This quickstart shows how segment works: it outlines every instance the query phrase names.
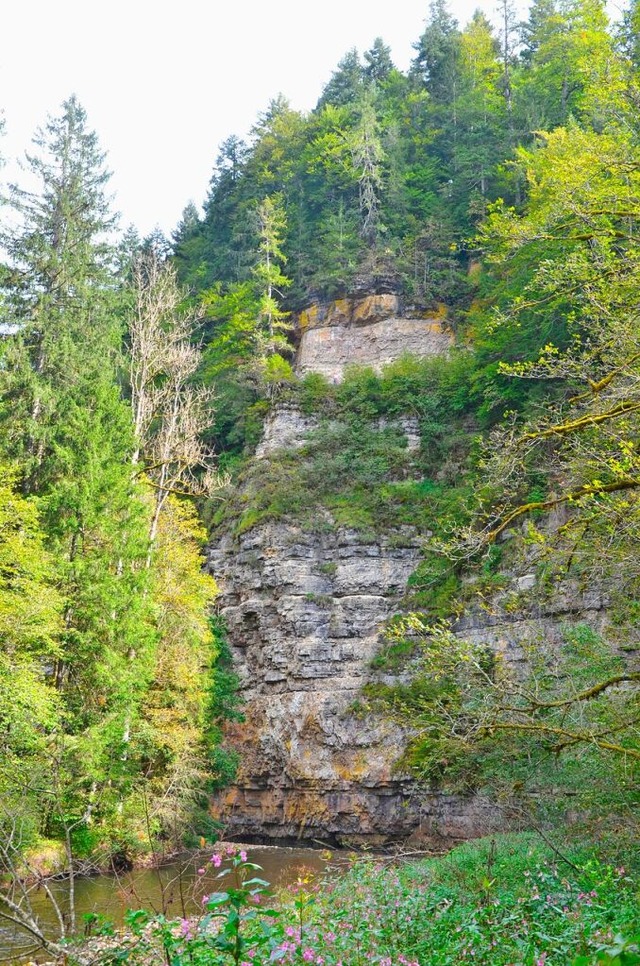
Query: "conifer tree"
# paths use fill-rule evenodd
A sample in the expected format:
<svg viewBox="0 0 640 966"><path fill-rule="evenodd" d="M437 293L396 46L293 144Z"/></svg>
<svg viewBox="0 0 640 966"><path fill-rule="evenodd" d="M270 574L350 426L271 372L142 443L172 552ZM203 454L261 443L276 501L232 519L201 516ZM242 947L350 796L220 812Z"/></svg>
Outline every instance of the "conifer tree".
<svg viewBox="0 0 640 966"><path fill-rule="evenodd" d="M87 128L85 112L73 96L34 138L37 150L26 158L35 186L31 191L14 187L10 200L19 221L4 238L10 261L4 287L4 318L13 328L0 377L0 411L8 455L15 460L25 490L37 499L48 550L54 559L58 586L64 598L63 625L51 680L63 705L68 741L62 738L61 761L70 753L67 806L73 813L84 814L88 788L108 787L114 803L120 799L127 768L123 747L130 710L140 702L151 672L155 635L149 601L144 591L145 575L140 565L147 553L147 511L129 469L133 438L130 416L119 390L118 369L121 338L113 263L114 253L107 239L113 222L105 189L108 176L95 134Z"/></svg>
<svg viewBox="0 0 640 966"><path fill-rule="evenodd" d="M382 228L379 214L382 185L382 164L384 157L375 105L375 88L371 85L364 88L358 102L358 121L352 133L352 153L355 172L358 179L361 222L360 233L369 247L373 247Z"/></svg>
<svg viewBox="0 0 640 966"><path fill-rule="evenodd" d="M529 8L527 20L521 26L521 38L523 45L520 56L524 63L530 64L536 52L542 44L546 43L553 32L554 26L560 23L556 0L534 0Z"/></svg>
<svg viewBox="0 0 640 966"><path fill-rule="evenodd" d="M436 103L455 105L457 93L457 77L459 53L459 32L457 22L451 15L444 0L431 0L427 25L420 39L414 46L416 54L411 67L412 74L421 80Z"/></svg>
<svg viewBox="0 0 640 966"><path fill-rule="evenodd" d="M258 259L253 271L258 297L258 310L257 347L260 356L267 357L276 354L287 354L290 350L285 334L291 327L287 319L288 314L281 309L280 304L284 289L290 285L290 280L284 275L283 268L286 258L282 250L282 238L286 225L286 220L281 196L267 196L258 207L257 212L259 240Z"/></svg>
<svg viewBox="0 0 640 966"><path fill-rule="evenodd" d="M13 184L8 202L17 217L18 225L3 233L2 240L10 260L3 289L5 321L19 331L9 353L8 374L4 375L4 393L11 401L11 423L8 434L14 454L21 459L28 489L42 488L48 472L48 458L52 450L51 434L60 400L76 389L79 381L85 380L90 359L113 358L117 340L114 315L110 312L111 298L110 250L105 241L113 223L104 189L108 176L95 134L86 129L86 114L73 96L63 106L61 117L51 120L34 136L35 153L27 155L27 169L40 190L26 190Z"/></svg>
<svg viewBox="0 0 640 966"><path fill-rule="evenodd" d="M174 239L175 262L180 282L200 291L210 286L215 281L235 282L246 277L246 241L243 235L242 208L237 191L247 157L247 145L236 136L231 136L221 144L210 181L209 192L204 204L203 218L199 219L196 212L184 210L182 221Z"/></svg>
<svg viewBox="0 0 640 966"><path fill-rule="evenodd" d="M339 62L335 71L323 90L322 94L316 106L316 110L320 110L327 105L342 106L353 104L357 99L363 82L363 70L356 48L351 48Z"/></svg>
<svg viewBox="0 0 640 966"><path fill-rule="evenodd" d="M363 70L364 76L367 81L380 83L384 81L394 69L394 65L391 56L391 50L389 46L385 44L381 37L377 37L374 41L373 45L370 49L364 53L365 66Z"/></svg>

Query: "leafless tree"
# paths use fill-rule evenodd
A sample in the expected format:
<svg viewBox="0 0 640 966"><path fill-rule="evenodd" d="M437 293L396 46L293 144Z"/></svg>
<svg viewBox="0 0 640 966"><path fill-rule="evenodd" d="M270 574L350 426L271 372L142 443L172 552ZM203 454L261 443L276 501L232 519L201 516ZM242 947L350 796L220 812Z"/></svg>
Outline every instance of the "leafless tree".
<svg viewBox="0 0 640 966"><path fill-rule="evenodd" d="M0 868L4 874L4 884L0 896L0 921L4 921L14 932L9 961L15 961L15 954L32 955L40 950L62 962L74 962L83 966L92 960L80 950L71 950L64 943L75 935L76 929L74 866L70 843L73 828L81 822L65 825L65 849L68 867L65 873L64 898L52 885L52 876L43 875L28 859L24 848L25 822L19 810L3 806L0 812ZM55 926L47 929L38 912L38 906L43 907L42 896L46 899L47 917ZM37 895L40 902L33 903Z"/></svg>
<svg viewBox="0 0 640 966"><path fill-rule="evenodd" d="M212 450L202 441L211 420L212 390L193 384L200 360L200 346L196 339L200 316L197 310L182 310L185 297L178 285L174 269L153 253L139 256L134 271L136 305L130 326L130 362L129 369L132 409L137 443L133 459L134 466L155 491L154 511L150 528L150 546L155 542L160 514L168 496L172 493L194 496L208 496L218 485Z"/></svg>

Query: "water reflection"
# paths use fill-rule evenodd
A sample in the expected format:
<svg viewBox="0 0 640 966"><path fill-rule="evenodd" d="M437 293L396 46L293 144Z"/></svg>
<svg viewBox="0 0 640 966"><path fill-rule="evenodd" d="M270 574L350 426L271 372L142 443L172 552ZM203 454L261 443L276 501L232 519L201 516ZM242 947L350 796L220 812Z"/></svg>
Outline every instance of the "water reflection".
<svg viewBox="0 0 640 966"><path fill-rule="evenodd" d="M127 910L143 908L166 913L169 917L195 914L201 907L202 895L221 887L215 878L219 872L209 861L214 849L194 855L185 856L182 861L174 861L159 868L75 879L75 901L77 921L81 929L83 916L95 914L120 925ZM248 861L258 863L264 871L259 874L276 889L293 883L307 872L318 874L326 870L330 861L328 853L306 848L248 846ZM10 928L0 927L0 960L17 964L29 960L23 942ZM31 896L34 911L51 936L55 936L55 914L43 890L39 889ZM64 913L68 913L68 882L61 880L49 884ZM197 873L204 868L204 874Z"/></svg>

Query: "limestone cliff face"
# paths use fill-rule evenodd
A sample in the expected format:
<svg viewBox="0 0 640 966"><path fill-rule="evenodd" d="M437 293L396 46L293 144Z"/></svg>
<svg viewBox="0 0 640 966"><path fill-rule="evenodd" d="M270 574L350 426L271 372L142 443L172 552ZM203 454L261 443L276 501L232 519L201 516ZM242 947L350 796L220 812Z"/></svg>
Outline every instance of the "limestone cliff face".
<svg viewBox="0 0 640 966"><path fill-rule="evenodd" d="M393 295L377 295L359 299L343 299L320 305L315 305L301 314L298 321L299 341L296 365L298 373L319 372L330 380L340 380L346 366L352 364L372 366L375 370L407 353L422 357L446 352L452 342L452 334L444 327L442 319L436 316L417 316L403 311L400 297Z"/></svg>
<svg viewBox="0 0 640 966"><path fill-rule="evenodd" d="M246 721L228 727L227 740L239 751L241 763L236 783L216 797L211 808L232 838L285 839L300 837L334 843L380 843L411 837L462 838L482 834L501 824L503 818L487 801L421 791L398 766L407 736L391 721L354 715L354 705L365 682L379 678L371 667L385 621L399 609L408 579L422 556L422 540L411 527L384 529L375 535L338 526L327 511L319 508L305 528L292 521L263 522L238 535L228 530L209 548L209 565L221 586L221 609L227 623L234 662L242 682ZM446 350L451 340L439 320L401 317L396 296L378 296L358 301L344 301L310 309L300 320L298 367L301 372L313 369L340 380L347 362L382 364L410 351L422 355ZM526 609L526 595L534 578L526 574L514 578L513 592L524 594L524 609L482 610L466 614L457 628L465 636L488 642L514 662L520 660L524 642L559 634L560 625L578 613L599 619L602 601L562 598L542 614ZM290 404L276 407L266 421L263 437L255 455L259 467L281 449L298 450L316 423ZM416 418L407 416L396 421L411 450L421 446Z"/></svg>
<svg viewBox="0 0 640 966"><path fill-rule="evenodd" d="M301 838L333 844L374 845L412 838L422 841L469 838L501 827L505 817L487 800L418 789L409 775L397 769L407 735L391 721L354 715L354 705L365 682L385 679L371 670L370 661L378 649L380 626L395 612L407 580L420 558L421 543L409 528L377 539L337 526L326 516L324 531L306 532L296 526L268 522L234 539L228 535L210 550L210 567L222 583L223 610L246 705L246 721L228 728L227 738L240 754L241 762L235 785L216 796L211 810L231 838L283 840ZM497 604L491 612L478 608L466 612L454 629L463 637L490 645L514 665L524 660L524 650L542 640L561 642L563 629L574 620L586 621L596 628L604 623L606 601L597 594L566 589L541 609L527 603L534 577L527 574L513 579L511 591L522 595L519 610Z"/></svg>
<svg viewBox="0 0 640 966"><path fill-rule="evenodd" d="M376 538L336 526L326 511L320 511L311 532L291 523L265 523L237 537L227 533L210 548L209 564L222 589L222 609L236 666L242 682L246 721L228 728L227 739L239 750L241 764L235 785L217 797L212 808L232 836L288 838L302 836L342 842L383 841L408 837L421 824L431 832L463 836L472 830L468 811L434 795L429 802L416 793L411 779L395 770L405 739L399 728L385 720L358 719L351 711L363 684L371 677L370 662L378 648L380 629L395 611L421 555L420 542L411 528ZM409 352L422 355L445 351L452 340L438 318L403 318L397 296L385 295L314 306L299 318L297 372L318 371L335 381L341 379L346 363L381 365ZM290 405L276 407L269 416L254 458L267 461L274 452L300 448L316 422ZM410 450L420 446L417 421L410 416L398 422Z"/></svg>
<svg viewBox="0 0 640 966"><path fill-rule="evenodd" d="M369 661L376 652L379 628L390 614L419 558L419 545L409 532L404 534L403 547L365 539L356 532L333 527L328 519L325 533L307 533L292 525L267 524L242 535L236 543L228 537L210 551L211 570L222 578L225 615L246 702L246 723L234 727L228 735L242 756L236 785L215 802L215 814L224 821L230 834L278 837L303 836L351 842L407 837L419 822L419 807L412 795L411 782L393 772L402 748L402 733L390 723L358 720L349 710L367 677Z"/></svg>

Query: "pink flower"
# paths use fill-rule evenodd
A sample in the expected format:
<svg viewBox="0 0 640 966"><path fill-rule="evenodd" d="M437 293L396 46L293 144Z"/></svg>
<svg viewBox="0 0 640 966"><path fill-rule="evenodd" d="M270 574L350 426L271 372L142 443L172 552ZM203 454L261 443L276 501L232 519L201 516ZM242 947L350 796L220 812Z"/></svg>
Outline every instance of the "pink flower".
<svg viewBox="0 0 640 966"><path fill-rule="evenodd" d="M204 895L201 900L203 905L207 903L209 899L209 897L208 895Z"/></svg>
<svg viewBox="0 0 640 966"><path fill-rule="evenodd" d="M197 870L197 874L200 876L204 875L205 874L205 870L204 868L200 868Z"/></svg>
<svg viewBox="0 0 640 966"><path fill-rule="evenodd" d="M536 963L536 966L545 966L545 965L547 958L547 954L545 951L539 958Z"/></svg>
<svg viewBox="0 0 640 966"><path fill-rule="evenodd" d="M222 859L220 855L216 853L212 857L210 861L215 866L213 867L219 868L221 865Z"/></svg>
<svg viewBox="0 0 640 966"><path fill-rule="evenodd" d="M257 905L261 903L261 897L258 893L251 895L251 899L253 903Z"/></svg>
<svg viewBox="0 0 640 966"><path fill-rule="evenodd" d="M245 850L241 850L239 854L241 862L247 862L247 854Z"/></svg>
<svg viewBox="0 0 640 966"><path fill-rule="evenodd" d="M307 947L303 952L302 957L307 962L312 962L315 957L314 951Z"/></svg>
<svg viewBox="0 0 640 966"><path fill-rule="evenodd" d="M296 929L292 926L287 926L285 929L285 934L290 937L292 938L296 936Z"/></svg>
<svg viewBox="0 0 640 966"><path fill-rule="evenodd" d="M181 919L179 928L181 936L185 938L191 938L192 933L191 930L191 924L189 920L185 919Z"/></svg>

